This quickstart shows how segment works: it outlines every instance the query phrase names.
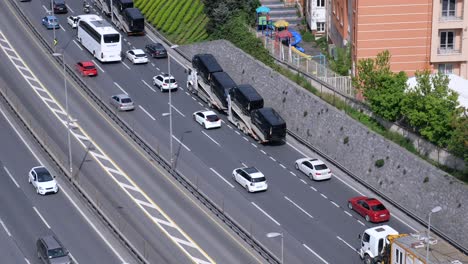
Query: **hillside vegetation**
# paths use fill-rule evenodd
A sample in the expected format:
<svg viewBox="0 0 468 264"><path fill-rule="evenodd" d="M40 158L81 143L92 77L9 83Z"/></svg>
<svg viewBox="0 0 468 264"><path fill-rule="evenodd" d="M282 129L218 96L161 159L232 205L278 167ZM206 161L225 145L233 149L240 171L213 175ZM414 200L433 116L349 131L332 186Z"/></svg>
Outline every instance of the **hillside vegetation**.
<svg viewBox="0 0 468 264"><path fill-rule="evenodd" d="M204 6L201 0L134 0L135 6L139 8L144 15L147 21L153 25L157 30L161 32L172 42L179 44L186 44L205 40L208 38L208 34L206 30L206 26L209 20L204 11Z"/></svg>

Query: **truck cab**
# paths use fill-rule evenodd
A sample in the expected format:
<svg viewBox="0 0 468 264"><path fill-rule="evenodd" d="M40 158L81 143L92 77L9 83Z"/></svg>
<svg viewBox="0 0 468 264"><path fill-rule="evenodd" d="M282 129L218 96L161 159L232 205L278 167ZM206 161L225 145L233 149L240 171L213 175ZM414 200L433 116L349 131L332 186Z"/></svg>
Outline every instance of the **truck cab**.
<svg viewBox="0 0 468 264"><path fill-rule="evenodd" d="M365 264L379 263L386 247L391 242L387 239L389 235L399 235L398 231L387 225L383 225L367 229L361 234L359 235L360 243L359 254L362 260L363 259Z"/></svg>

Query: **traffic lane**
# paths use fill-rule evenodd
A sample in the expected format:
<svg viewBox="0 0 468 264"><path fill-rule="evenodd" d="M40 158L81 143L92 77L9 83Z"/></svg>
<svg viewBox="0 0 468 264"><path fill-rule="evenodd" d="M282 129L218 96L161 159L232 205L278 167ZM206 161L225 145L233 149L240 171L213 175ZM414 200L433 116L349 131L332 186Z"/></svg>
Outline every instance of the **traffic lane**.
<svg viewBox="0 0 468 264"><path fill-rule="evenodd" d="M16 244L15 238L11 236L8 229L5 229L6 226L4 226L3 222L0 218L0 224L1 224L3 228L0 228L0 253L2 257L2 261L6 263L27 263L26 260L27 259L23 252L21 248L19 248L17 242Z"/></svg>

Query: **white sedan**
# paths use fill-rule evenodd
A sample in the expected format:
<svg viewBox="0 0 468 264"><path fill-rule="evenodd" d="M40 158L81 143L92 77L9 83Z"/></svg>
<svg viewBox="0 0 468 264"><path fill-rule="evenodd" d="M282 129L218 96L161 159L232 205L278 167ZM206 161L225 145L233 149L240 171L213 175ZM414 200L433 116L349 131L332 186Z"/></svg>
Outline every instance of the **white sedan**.
<svg viewBox="0 0 468 264"><path fill-rule="evenodd" d="M126 56L133 64L137 64L148 63L148 58L145 52L141 49L132 49L134 50L129 50L126 52Z"/></svg>
<svg viewBox="0 0 468 264"><path fill-rule="evenodd" d="M193 117L195 121L201 125L206 129L215 128L220 128L221 126L221 119L217 116L215 112L211 111L198 111L193 113Z"/></svg>
<svg viewBox="0 0 468 264"><path fill-rule="evenodd" d="M324 163L324 162L318 159L308 158L302 158L295 161L295 167L296 169L301 171L305 174L312 180L323 180L330 179L332 175L331 171Z"/></svg>
<svg viewBox="0 0 468 264"><path fill-rule="evenodd" d="M67 23L73 28L77 28L78 26L78 25L80 18L79 16L68 16L67 19Z"/></svg>

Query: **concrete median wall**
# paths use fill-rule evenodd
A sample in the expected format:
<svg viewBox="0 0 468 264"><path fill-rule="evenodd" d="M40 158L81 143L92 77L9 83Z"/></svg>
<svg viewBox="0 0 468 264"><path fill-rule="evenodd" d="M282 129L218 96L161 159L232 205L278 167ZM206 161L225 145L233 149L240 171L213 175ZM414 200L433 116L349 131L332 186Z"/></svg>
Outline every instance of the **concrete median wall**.
<svg viewBox="0 0 468 264"><path fill-rule="evenodd" d="M198 53L210 53L214 55L222 67L238 84L247 83L253 85L265 100L265 105L275 108L286 121L289 130L293 132L331 157L350 171L381 192L422 219L427 219L428 212L434 207L439 205L443 208L443 212L433 215L431 221L436 228L466 248L468 248L468 186L392 142L373 132L360 123L352 119L343 112L335 108L260 62L254 59L225 40L219 40L178 47L179 51L189 58ZM375 164L377 160L383 160L383 166L378 168Z"/></svg>

